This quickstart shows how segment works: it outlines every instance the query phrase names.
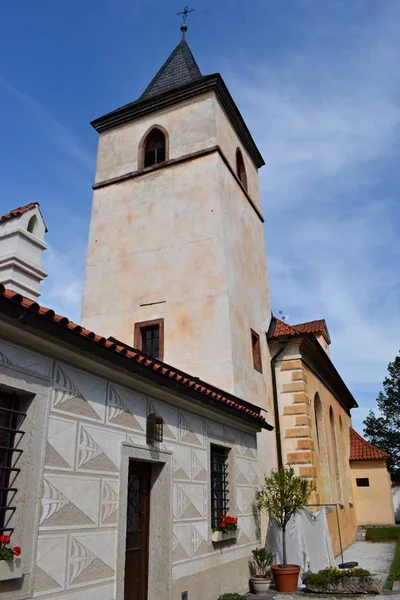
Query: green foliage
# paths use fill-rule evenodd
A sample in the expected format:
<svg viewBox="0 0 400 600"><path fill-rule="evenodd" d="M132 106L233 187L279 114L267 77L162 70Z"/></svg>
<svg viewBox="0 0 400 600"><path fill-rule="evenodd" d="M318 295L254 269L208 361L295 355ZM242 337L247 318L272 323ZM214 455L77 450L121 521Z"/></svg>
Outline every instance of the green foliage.
<svg viewBox="0 0 400 600"><path fill-rule="evenodd" d="M371 576L371 573L368 571L360 568L348 569L340 569L332 567L321 570L315 574L311 574L307 575L304 579L304 584L323 584L329 582L338 581L345 578L350 577L364 577Z"/></svg>
<svg viewBox="0 0 400 600"><path fill-rule="evenodd" d="M306 479L296 476L293 467L287 467L271 472L271 476L265 476L264 485L256 492L256 501L259 508L268 513L270 517L274 518L280 528L284 529L292 516L302 509L307 502L313 489Z"/></svg>
<svg viewBox="0 0 400 600"><path fill-rule="evenodd" d="M238 594L236 593L227 593L222 595L217 599L220 600L247 600L247 596Z"/></svg>
<svg viewBox="0 0 400 600"><path fill-rule="evenodd" d="M388 579L384 587L386 589L392 590L394 581L400 581L400 539L397 544L395 555L393 559L389 574Z"/></svg>
<svg viewBox="0 0 400 600"><path fill-rule="evenodd" d="M388 376L384 379L383 384L384 391L379 393L377 400L377 404L380 414L378 416L372 411L370 411L364 422L364 432L366 437L372 444L385 451L391 455L390 468L392 480L400 480L400 356L396 356L393 362L389 363L388 368Z"/></svg>
<svg viewBox="0 0 400 600"><path fill-rule="evenodd" d="M270 575L270 568L273 563L274 559L274 554L264 547L260 547L252 550L253 559L252 564L252 569L255 577L256 576L264 577Z"/></svg>
<svg viewBox="0 0 400 600"><path fill-rule="evenodd" d="M14 554L11 548L0 547L0 561L5 560L13 560L14 558Z"/></svg>
<svg viewBox="0 0 400 600"><path fill-rule="evenodd" d="M390 527L386 528L368 528L366 531L366 541L380 542L383 541L391 541L400 539L400 528L394 527Z"/></svg>
<svg viewBox="0 0 400 600"><path fill-rule="evenodd" d="M285 467L283 469L272 471L270 476L265 476L264 485L256 492L256 502L259 509L269 514L277 523L282 530L283 554L283 565L287 565L285 530L290 518L303 508L308 501L311 493L314 489L306 479L296 476L293 467Z"/></svg>

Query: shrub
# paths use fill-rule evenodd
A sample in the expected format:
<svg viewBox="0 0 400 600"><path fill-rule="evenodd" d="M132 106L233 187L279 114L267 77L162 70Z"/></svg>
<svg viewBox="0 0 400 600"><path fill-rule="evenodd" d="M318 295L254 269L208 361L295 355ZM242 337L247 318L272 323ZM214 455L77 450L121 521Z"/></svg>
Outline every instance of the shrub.
<svg viewBox="0 0 400 600"><path fill-rule="evenodd" d="M370 572L364 569L359 568L347 569L341 569L334 567L329 567L315 574L311 574L307 575L304 579L304 583L315 584L322 584L329 581L335 581L349 577L364 577L371 576Z"/></svg>
<svg viewBox="0 0 400 600"><path fill-rule="evenodd" d="M283 566L287 566L286 537L286 528L290 518L300 511L308 501L311 494L314 488L307 479L296 476L294 468L290 466L277 470L273 470L269 476L265 476L264 481L264 485L256 492L256 501L258 508L266 513L275 520L282 532L282 552Z"/></svg>
<svg viewBox="0 0 400 600"><path fill-rule="evenodd" d="M268 550L264 547L260 547L252 550L253 559L252 564L252 572L255 577L264 577L268 576L270 572L270 568L273 563L274 559L274 554Z"/></svg>
<svg viewBox="0 0 400 600"><path fill-rule="evenodd" d="M378 542L383 541L389 541L396 540L400 539L400 527L395 527L381 528L377 527L375 528L367 528L366 533L366 541L374 541Z"/></svg>
<svg viewBox="0 0 400 600"><path fill-rule="evenodd" d="M236 593L227 593L222 595L217 599L220 600L247 600L247 596L238 594Z"/></svg>

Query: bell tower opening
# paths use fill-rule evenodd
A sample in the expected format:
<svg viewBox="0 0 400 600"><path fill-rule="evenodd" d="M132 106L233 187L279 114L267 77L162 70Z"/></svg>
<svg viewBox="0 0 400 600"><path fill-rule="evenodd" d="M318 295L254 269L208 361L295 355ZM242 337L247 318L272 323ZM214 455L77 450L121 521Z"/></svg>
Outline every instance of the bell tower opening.
<svg viewBox="0 0 400 600"><path fill-rule="evenodd" d="M145 168L164 162L166 159L166 136L158 127L154 127L146 137L143 146L143 167Z"/></svg>

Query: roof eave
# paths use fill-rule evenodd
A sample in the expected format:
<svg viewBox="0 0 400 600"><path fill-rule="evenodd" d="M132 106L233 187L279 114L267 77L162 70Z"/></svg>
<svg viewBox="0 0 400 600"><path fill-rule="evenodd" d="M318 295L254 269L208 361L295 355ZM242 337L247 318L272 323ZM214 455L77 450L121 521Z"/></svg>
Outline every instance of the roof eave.
<svg viewBox="0 0 400 600"><path fill-rule="evenodd" d="M156 385L168 388L182 396L188 397L202 404L210 406L219 413L225 413L245 421L260 431L262 429L272 430L273 426L260 418L256 418L230 406L216 402L212 397L202 393L162 374L146 368L141 364L122 354L118 354L111 349L96 343L92 338L83 336L68 328L60 322L56 322L46 316L24 306L13 300L0 295L0 312L13 320L18 328L27 328L47 336L55 343L68 344L96 358L118 366L133 375L140 376ZM237 398L225 392L217 390L229 398L245 407L251 407L257 410L255 406L243 400ZM169 368L174 371L178 371L173 367ZM262 409L258 409L260 415ZM169 367L164 362L164 366Z"/></svg>
<svg viewBox="0 0 400 600"><path fill-rule="evenodd" d="M264 166L265 162L253 139L251 134L240 112L228 90L220 74L217 73L201 77L193 81L160 94L141 99L108 113L92 121L91 124L99 134L134 121L143 117L204 94L211 92L215 93L225 112L252 160L257 168Z"/></svg>
<svg viewBox="0 0 400 600"><path fill-rule="evenodd" d="M297 333L292 335L285 335L272 337L268 338L270 343L277 342L289 342L297 340L302 341L308 350L317 356L319 363L322 367L322 374L315 373L323 380L325 384L348 412L353 408L358 408L358 404L338 372L330 358L316 338L314 334L310 333Z"/></svg>

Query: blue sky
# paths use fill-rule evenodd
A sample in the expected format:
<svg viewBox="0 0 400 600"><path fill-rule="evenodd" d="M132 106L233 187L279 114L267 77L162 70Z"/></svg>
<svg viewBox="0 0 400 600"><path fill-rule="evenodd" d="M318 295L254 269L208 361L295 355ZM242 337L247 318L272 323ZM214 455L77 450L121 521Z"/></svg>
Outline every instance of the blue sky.
<svg viewBox="0 0 400 600"><path fill-rule="evenodd" d="M260 172L273 309L289 315L289 323L325 317L332 337L332 358L362 408L353 412L353 422L360 431L368 409L373 406L388 364L400 347L400 202L400 70L399 0L254 0L249 6L238 0L198 0L189 21L188 41L203 73L221 72L268 164ZM43 286L42 302L75 319L79 319L81 290L95 166L97 135L88 121L137 98L180 39L178 13L184 5L175 0L70 0L66 2L20 0L3 6L0 27L0 200L2 213L33 200L40 202L49 230L45 265L50 275Z"/></svg>

